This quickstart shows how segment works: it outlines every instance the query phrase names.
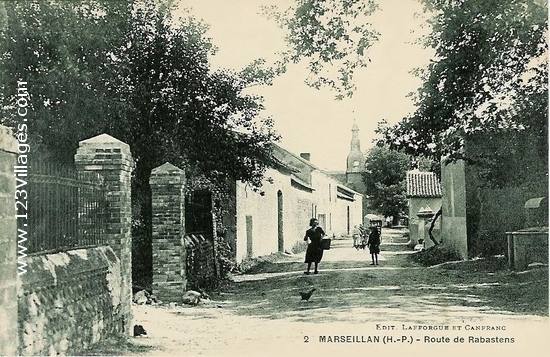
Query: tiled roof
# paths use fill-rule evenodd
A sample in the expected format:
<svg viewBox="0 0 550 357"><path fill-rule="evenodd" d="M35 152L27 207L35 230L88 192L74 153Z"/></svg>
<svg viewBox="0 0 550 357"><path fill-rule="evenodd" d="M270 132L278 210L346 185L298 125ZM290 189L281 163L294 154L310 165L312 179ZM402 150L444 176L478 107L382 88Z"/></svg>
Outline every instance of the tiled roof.
<svg viewBox="0 0 550 357"><path fill-rule="evenodd" d="M407 171L407 197L432 197L436 198L442 196L441 186L437 177L435 173L429 172L421 172L417 170L412 171Z"/></svg>

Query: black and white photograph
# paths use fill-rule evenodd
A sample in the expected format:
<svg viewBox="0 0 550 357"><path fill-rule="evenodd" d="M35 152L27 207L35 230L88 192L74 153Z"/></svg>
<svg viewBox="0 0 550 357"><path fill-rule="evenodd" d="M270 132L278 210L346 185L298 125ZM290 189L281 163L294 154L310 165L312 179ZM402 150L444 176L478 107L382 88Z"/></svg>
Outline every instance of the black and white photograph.
<svg viewBox="0 0 550 357"><path fill-rule="evenodd" d="M550 349L549 288L548 2L544 0L0 0L0 356L197 356L210 357L347 356L546 356Z"/></svg>

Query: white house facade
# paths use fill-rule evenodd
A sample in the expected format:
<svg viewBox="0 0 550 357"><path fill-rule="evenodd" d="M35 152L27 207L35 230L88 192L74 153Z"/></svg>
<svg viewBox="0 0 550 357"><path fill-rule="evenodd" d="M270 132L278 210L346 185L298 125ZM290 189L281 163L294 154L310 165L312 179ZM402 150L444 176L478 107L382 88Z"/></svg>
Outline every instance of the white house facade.
<svg viewBox="0 0 550 357"><path fill-rule="evenodd" d="M349 234L351 229L362 222L362 195L344 185L336 179L311 163L308 154L296 155L273 143L274 155L279 163L278 167L267 169L266 178L260 191L256 191L242 182L237 182L235 186L234 202L229 214L234 214L234 227L226 237L234 251L237 262L241 262L245 258L266 255L276 252L290 252L297 243L302 241L310 219L316 217L327 234L336 237Z"/></svg>

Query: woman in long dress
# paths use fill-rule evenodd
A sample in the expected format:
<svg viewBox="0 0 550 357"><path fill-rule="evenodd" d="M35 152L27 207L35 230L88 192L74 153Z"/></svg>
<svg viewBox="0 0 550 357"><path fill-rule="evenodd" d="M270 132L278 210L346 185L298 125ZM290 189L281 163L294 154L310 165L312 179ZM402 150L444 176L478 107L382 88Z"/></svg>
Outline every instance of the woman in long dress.
<svg viewBox="0 0 550 357"><path fill-rule="evenodd" d="M304 241L308 241L308 245L305 256L305 263L307 263L307 269L303 274L310 274L311 264L314 263L314 274L318 274L318 265L322 259L323 254L323 250L321 245L321 241L325 234L324 230L318 225L318 220L313 217L310 221L310 227L305 234Z"/></svg>

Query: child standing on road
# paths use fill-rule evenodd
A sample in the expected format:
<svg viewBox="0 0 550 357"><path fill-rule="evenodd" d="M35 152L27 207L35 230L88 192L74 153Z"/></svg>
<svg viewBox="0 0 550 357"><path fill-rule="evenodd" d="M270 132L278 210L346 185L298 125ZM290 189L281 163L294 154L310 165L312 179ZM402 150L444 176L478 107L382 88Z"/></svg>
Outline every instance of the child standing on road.
<svg viewBox="0 0 550 357"><path fill-rule="evenodd" d="M378 265L378 255L380 251L379 247L381 242L380 238L380 234L377 227L375 226L371 226L370 228L370 232L367 244L368 245L371 256L372 262L370 265Z"/></svg>

